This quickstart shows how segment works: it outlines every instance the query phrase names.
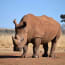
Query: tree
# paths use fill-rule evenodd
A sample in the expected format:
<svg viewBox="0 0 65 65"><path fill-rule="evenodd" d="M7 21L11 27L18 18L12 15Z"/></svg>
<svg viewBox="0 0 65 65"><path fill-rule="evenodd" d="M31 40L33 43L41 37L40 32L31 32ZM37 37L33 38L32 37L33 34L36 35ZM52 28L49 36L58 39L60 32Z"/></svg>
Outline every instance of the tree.
<svg viewBox="0 0 65 65"><path fill-rule="evenodd" d="M64 22L61 26L61 27L63 34L65 34L65 14L61 14L63 15L60 15L61 20L62 18L61 22Z"/></svg>
<svg viewBox="0 0 65 65"><path fill-rule="evenodd" d="M61 22L65 22L65 14L61 14L63 15L60 15L61 20L62 18Z"/></svg>

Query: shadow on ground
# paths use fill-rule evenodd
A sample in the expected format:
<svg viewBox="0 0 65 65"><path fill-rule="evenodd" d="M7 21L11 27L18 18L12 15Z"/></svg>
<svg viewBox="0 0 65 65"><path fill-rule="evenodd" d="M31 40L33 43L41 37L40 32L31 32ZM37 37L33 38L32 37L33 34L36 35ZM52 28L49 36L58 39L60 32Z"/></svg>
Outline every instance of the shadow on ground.
<svg viewBox="0 0 65 65"><path fill-rule="evenodd" d="M22 56L11 56L3 55L5 56L1 55L0 54L0 58L20 58Z"/></svg>

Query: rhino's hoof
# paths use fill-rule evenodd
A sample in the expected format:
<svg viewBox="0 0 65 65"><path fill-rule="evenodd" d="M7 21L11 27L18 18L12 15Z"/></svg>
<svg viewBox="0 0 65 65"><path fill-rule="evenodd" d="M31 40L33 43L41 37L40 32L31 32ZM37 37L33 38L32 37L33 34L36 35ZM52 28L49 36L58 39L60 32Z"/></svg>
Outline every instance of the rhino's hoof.
<svg viewBox="0 0 65 65"><path fill-rule="evenodd" d="M54 55L51 56L50 54L49 57L56 58L56 56Z"/></svg>
<svg viewBox="0 0 65 65"><path fill-rule="evenodd" d="M32 56L32 58L39 58L39 56Z"/></svg>
<svg viewBox="0 0 65 65"><path fill-rule="evenodd" d="M45 54L41 57L48 57L48 54Z"/></svg>
<svg viewBox="0 0 65 65"><path fill-rule="evenodd" d="M22 55L21 58L26 58L26 56L24 55Z"/></svg>

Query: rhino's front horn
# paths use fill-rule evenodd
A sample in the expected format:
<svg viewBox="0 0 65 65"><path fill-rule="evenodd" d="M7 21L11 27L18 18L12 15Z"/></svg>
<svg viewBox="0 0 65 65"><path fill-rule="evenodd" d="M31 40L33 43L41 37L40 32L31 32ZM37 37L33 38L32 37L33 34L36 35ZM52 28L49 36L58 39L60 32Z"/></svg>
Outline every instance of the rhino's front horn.
<svg viewBox="0 0 65 65"><path fill-rule="evenodd" d="M18 40L14 39L13 39L16 45L19 43Z"/></svg>

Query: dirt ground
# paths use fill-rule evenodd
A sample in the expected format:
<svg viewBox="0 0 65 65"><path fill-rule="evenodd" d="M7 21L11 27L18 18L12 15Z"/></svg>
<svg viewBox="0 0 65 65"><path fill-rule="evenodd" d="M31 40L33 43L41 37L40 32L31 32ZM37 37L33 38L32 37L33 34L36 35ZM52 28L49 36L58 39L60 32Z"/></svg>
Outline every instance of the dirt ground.
<svg viewBox="0 0 65 65"><path fill-rule="evenodd" d="M65 65L65 52L56 52L56 57L55 58L51 58L47 57L48 58L43 57L37 58L30 58L30 55L33 53L29 53L27 54L28 58L20 58L21 54L21 52L15 52L11 50L13 49L0 49L0 65Z"/></svg>

